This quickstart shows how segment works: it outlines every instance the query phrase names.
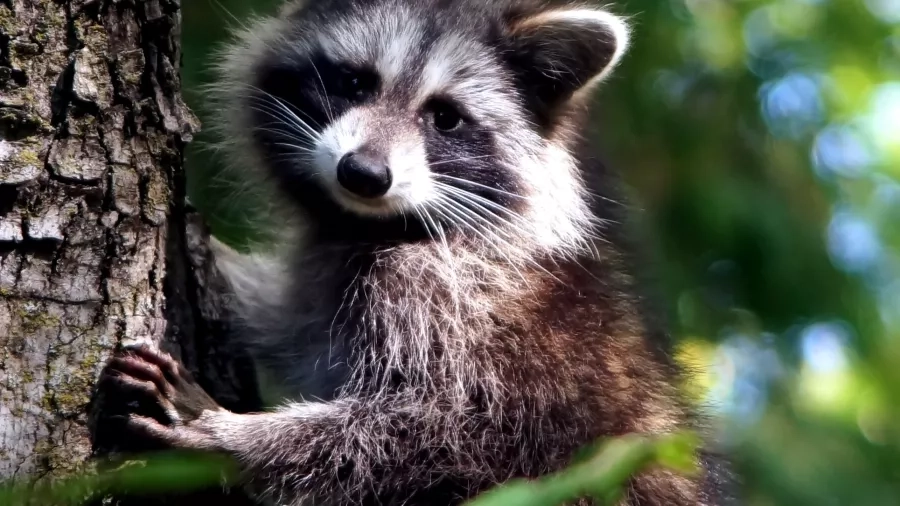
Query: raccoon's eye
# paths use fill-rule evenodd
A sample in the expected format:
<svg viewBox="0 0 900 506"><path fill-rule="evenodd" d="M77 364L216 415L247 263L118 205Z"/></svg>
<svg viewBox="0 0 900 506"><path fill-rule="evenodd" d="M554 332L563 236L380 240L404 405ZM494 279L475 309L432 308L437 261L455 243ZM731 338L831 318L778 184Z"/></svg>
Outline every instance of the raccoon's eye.
<svg viewBox="0 0 900 506"><path fill-rule="evenodd" d="M358 101L366 98L375 92L378 84L376 75L370 72L354 70L346 68L341 70L338 76L335 93L342 97L352 100Z"/></svg>
<svg viewBox="0 0 900 506"><path fill-rule="evenodd" d="M442 101L434 101L431 105L434 126L438 131L449 132L455 130L462 125L464 118L458 109L448 102Z"/></svg>

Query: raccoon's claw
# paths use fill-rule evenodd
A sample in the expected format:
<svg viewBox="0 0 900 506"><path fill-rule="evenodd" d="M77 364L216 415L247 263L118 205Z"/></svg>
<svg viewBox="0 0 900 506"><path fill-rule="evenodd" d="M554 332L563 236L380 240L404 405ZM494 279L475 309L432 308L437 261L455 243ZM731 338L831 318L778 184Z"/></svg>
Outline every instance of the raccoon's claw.
<svg viewBox="0 0 900 506"><path fill-rule="evenodd" d="M166 425L153 418L132 414L127 418L126 425L129 432L145 439L156 441L173 448L214 451L221 450L213 432L203 423L199 420L186 424L178 424Z"/></svg>
<svg viewBox="0 0 900 506"><path fill-rule="evenodd" d="M203 389L186 369L169 355L143 345L128 348L114 357L107 366L101 378L101 383L105 388L116 390L127 403L129 410L140 405L134 401L150 401L162 410L169 423L164 423L154 418L132 412L127 415L127 425L129 429L152 440L162 442L174 447L204 449L210 447L212 443L201 419L207 414L224 410Z"/></svg>

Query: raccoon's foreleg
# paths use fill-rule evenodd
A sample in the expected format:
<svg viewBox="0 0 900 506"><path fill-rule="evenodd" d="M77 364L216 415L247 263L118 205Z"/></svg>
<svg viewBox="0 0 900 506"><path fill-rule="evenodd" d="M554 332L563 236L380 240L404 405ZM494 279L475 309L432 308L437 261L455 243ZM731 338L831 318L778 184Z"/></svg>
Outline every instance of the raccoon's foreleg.
<svg viewBox="0 0 900 506"><path fill-rule="evenodd" d="M497 479L491 475L489 462L497 460L509 443L487 424L479 424L477 416L450 416L451 410L436 403L416 402L414 397L387 394L376 399L347 399L324 403L293 403L271 412L252 414L236 414L223 409L198 386L187 371L167 355L143 347L133 349L112 359L103 378L111 387L141 395L153 396L166 413L170 424L132 413L128 421L129 427L140 434L176 448L222 452L238 459L252 489L262 492L284 505L300 505L308 501L345 502L359 493L381 495L399 491L427 490L439 478L448 478L463 486L478 486Z"/></svg>

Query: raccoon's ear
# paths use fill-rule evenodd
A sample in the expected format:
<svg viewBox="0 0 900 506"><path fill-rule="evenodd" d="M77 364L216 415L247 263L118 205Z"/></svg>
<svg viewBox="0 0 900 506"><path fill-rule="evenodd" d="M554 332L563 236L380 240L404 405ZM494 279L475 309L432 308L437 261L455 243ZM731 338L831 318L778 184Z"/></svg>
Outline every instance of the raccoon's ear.
<svg viewBox="0 0 900 506"><path fill-rule="evenodd" d="M508 46L507 58L519 76L522 86L526 87L526 94L531 100L538 99L540 107L551 110L580 92L589 90L604 79L618 63L629 45L629 27L622 18L605 11L588 8L546 10L534 15L515 18L509 21L506 37Z"/></svg>

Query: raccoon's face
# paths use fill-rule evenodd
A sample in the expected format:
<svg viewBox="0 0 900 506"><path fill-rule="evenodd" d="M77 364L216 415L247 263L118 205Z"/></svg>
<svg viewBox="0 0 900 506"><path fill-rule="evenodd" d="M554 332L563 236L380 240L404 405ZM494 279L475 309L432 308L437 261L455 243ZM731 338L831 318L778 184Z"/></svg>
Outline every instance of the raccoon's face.
<svg viewBox="0 0 900 506"><path fill-rule="evenodd" d="M323 229L346 228L351 222L371 232L390 225L411 235L441 237L446 233L492 234L532 232L540 241L559 242L580 231L587 219L579 174L565 147L565 118L579 99L617 63L628 41L625 23L607 12L579 7L532 7L529 1L322 0L287 10L283 18L269 23L268 33L254 33L223 68L238 75L238 108L244 112L233 135L242 137L290 197L296 200Z"/></svg>

